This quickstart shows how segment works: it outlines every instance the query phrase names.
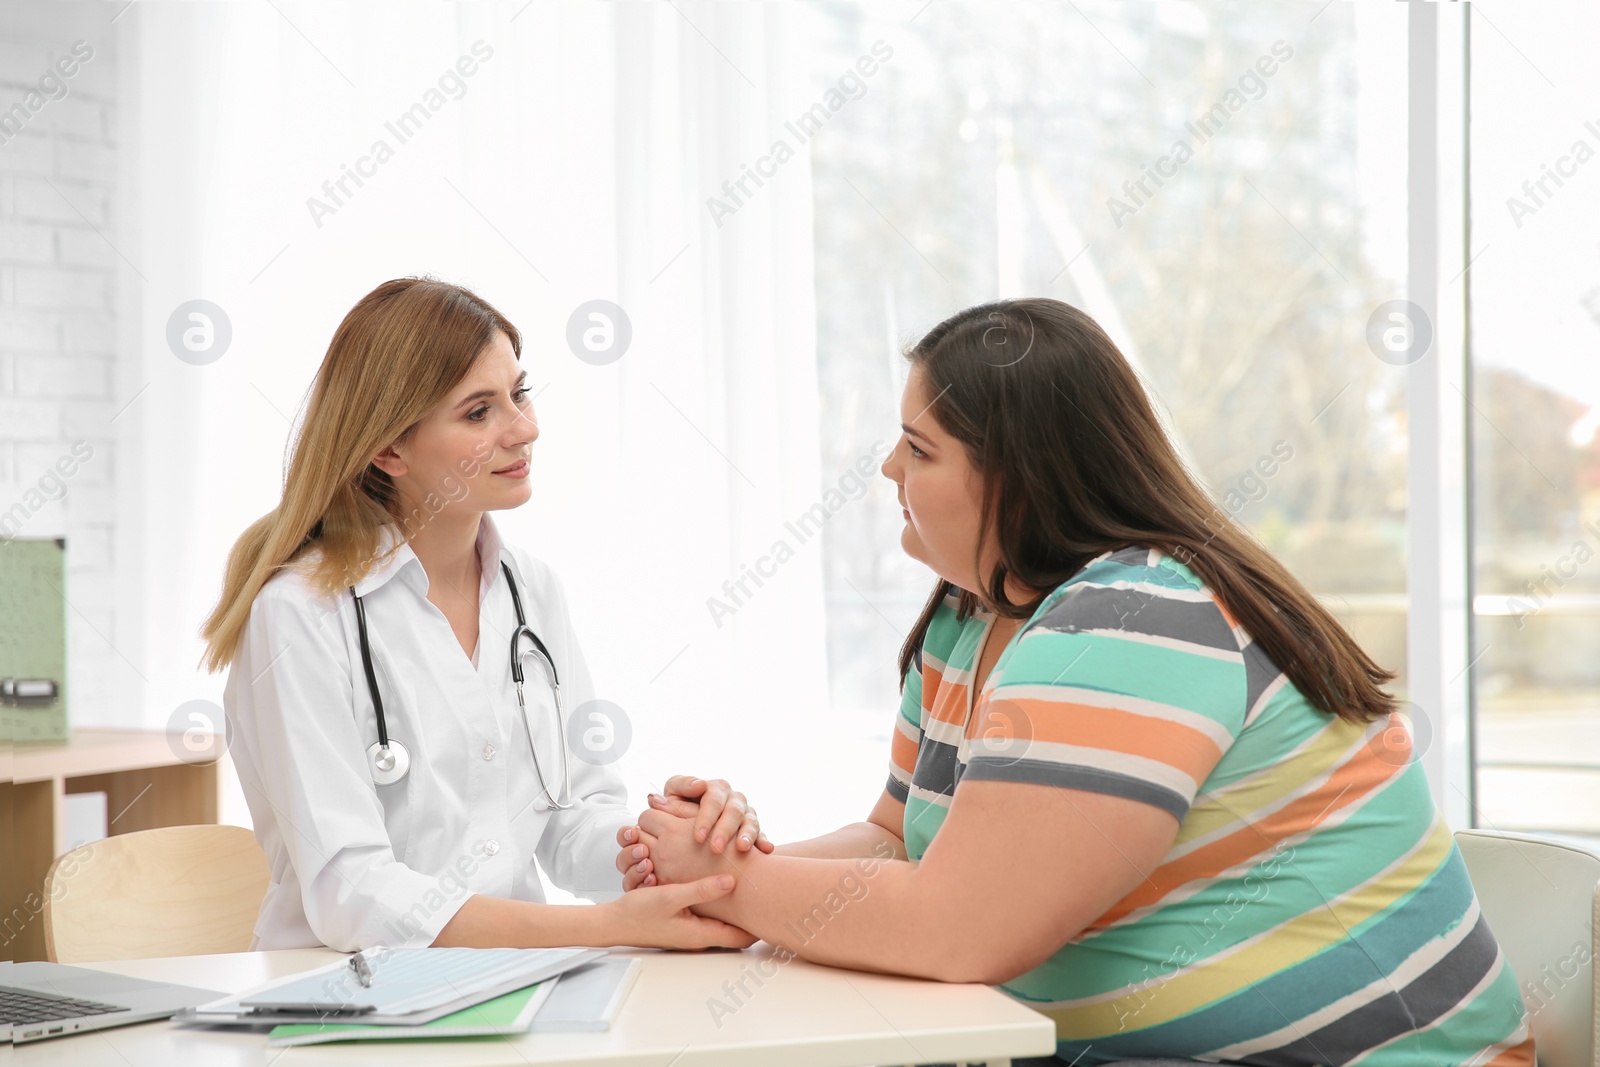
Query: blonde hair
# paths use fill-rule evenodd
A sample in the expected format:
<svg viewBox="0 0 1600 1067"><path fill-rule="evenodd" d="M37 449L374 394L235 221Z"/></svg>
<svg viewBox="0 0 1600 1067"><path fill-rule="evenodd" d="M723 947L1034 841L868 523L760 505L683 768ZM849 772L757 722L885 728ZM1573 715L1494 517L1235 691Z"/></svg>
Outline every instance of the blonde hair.
<svg viewBox="0 0 1600 1067"><path fill-rule="evenodd" d="M399 512L401 505L394 482L371 461L385 446L408 443L420 422L463 381L497 330L506 335L520 360L521 334L493 306L463 287L428 278L388 280L361 299L344 317L333 337L314 382L306 416L295 439L280 504L247 528L229 552L221 598L198 632L208 646L200 664L211 674L232 663L256 596L277 571L294 565L315 546L322 558L306 570L308 581L322 596L336 596L388 560L403 541L379 560L383 527L398 520L411 529Z"/></svg>

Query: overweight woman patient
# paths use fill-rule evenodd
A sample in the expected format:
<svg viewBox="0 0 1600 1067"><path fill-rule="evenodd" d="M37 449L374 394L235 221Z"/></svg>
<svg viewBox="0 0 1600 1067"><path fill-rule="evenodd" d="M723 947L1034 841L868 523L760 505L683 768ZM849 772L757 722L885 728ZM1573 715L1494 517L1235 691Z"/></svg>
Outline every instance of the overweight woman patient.
<svg viewBox="0 0 1600 1067"><path fill-rule="evenodd" d="M497 310L464 288L426 279L385 282L355 305L338 327L317 375L277 507L246 529L229 556L221 600L201 631L209 670L229 669L224 699L232 755L271 874L250 948L330 947L636 945L684 948L749 945L746 932L686 910L732 889L728 875L623 895L613 853L636 834L623 783L610 757L578 745L587 719L561 730L561 718L581 716L595 693L558 578L547 565L501 537L489 514L529 501L528 464L539 433L521 365L521 335ZM772 849L742 797L723 782L673 778L674 791L698 796L713 852ZM549 652L545 663L521 637L522 698L513 678L512 636L521 617ZM557 886L601 903L592 907L543 904L540 870ZM379 750L379 709L392 745ZM642 850L634 873L650 872Z"/></svg>
<svg viewBox="0 0 1600 1067"><path fill-rule="evenodd" d="M899 658L902 691L886 788L866 821L807 842L715 856L696 834L714 816L686 798L653 799L638 821L644 838L616 860L635 892L737 870L734 892L694 907L815 963L997 986L1055 1020L1060 1062L1100 1063L1154 1056L1272 1065L1533 1065L1533 1041L1518 983L1482 914L1450 830L1439 814L1382 670L1293 576L1203 493L1167 439L1139 379L1103 331L1084 313L1054 300L1029 298L971 308L938 325L910 351L900 439L882 467L904 507L903 550L935 571L937 583ZM647 848L654 869L641 871L633 852Z"/></svg>

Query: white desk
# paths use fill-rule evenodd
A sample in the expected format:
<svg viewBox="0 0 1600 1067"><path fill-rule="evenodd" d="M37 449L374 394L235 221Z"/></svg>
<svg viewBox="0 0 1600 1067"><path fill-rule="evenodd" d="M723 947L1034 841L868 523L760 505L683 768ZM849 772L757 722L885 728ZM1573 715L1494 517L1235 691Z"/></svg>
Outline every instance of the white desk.
<svg viewBox="0 0 1600 1067"><path fill-rule="evenodd" d="M434 1064L515 1067L560 1063L599 1067L849 1067L986 1060L993 1067L1012 1057L1048 1055L1055 1049L1053 1022L996 990L982 985L955 985L869 974L815 965L796 959L781 964L765 942L743 952L669 953L638 949L645 966L611 1031L591 1034L526 1034L513 1039L488 1038L355 1044L268 1049L265 1034L188 1029L158 1021L21 1045L13 1050L17 1067L301 1067L381 1062L386 1067ZM107 971L233 993L340 957L328 948L81 964ZM707 1003L714 997L734 1011L716 1016ZM744 976L748 996L723 988Z"/></svg>

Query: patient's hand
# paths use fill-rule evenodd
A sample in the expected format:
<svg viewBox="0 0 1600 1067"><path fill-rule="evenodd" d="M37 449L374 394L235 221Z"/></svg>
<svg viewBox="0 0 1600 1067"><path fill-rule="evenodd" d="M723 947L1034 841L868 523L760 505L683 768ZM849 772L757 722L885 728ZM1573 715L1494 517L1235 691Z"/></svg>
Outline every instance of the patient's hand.
<svg viewBox="0 0 1600 1067"><path fill-rule="evenodd" d="M726 781L718 779L708 781L688 776L674 776L665 783L663 795L650 794L648 811L664 812L691 821L694 841L709 844L711 852L722 855L729 840L733 839L737 853L745 853L754 848L770 854L775 847L760 829L759 820L743 794L732 790ZM624 891L662 882L652 856L653 837L636 825L619 829L617 840L621 848L615 864L623 876Z"/></svg>
<svg viewBox="0 0 1600 1067"><path fill-rule="evenodd" d="M709 843L712 851L720 854L730 840L741 853L756 847L769 854L775 846L762 834L756 814L743 793L735 791L722 779L703 780L689 776L674 776L665 783L662 795L651 794L649 801L651 808L694 819L696 841Z"/></svg>
<svg viewBox="0 0 1600 1067"><path fill-rule="evenodd" d="M642 887L666 884L666 880L656 872L653 853L657 843L657 838L637 825L621 827L617 836L621 849L615 862L623 877L624 892ZM699 805L691 802L668 796L666 810L679 820L690 822L696 817ZM652 808L641 813L640 819L656 810ZM652 794L652 803L657 798Z"/></svg>
<svg viewBox="0 0 1600 1067"><path fill-rule="evenodd" d="M750 852L739 853L734 851L714 852L696 839L694 812L678 806L673 810L653 808L641 814L638 835L647 849L649 866L642 877L655 879L650 884L665 884L691 882L703 877L720 873L738 873Z"/></svg>

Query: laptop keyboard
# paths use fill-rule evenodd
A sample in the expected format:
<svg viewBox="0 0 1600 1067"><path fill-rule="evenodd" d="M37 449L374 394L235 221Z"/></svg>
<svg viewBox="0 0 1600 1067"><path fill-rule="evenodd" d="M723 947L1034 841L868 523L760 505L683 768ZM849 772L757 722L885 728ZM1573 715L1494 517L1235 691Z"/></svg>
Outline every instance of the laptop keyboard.
<svg viewBox="0 0 1600 1067"><path fill-rule="evenodd" d="M33 991L0 986L0 1023L25 1024L75 1018L130 1010L125 1007L86 1000L54 996Z"/></svg>

